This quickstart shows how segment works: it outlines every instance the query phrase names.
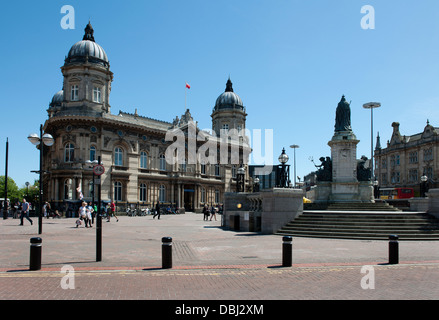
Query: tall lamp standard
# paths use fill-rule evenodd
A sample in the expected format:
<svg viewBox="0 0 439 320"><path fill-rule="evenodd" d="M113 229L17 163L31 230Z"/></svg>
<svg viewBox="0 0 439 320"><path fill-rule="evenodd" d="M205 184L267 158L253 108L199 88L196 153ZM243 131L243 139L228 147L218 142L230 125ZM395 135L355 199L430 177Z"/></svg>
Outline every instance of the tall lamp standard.
<svg viewBox="0 0 439 320"><path fill-rule="evenodd" d="M294 188L296 188L296 149L300 147L299 146L294 144L289 147L294 149Z"/></svg>
<svg viewBox="0 0 439 320"><path fill-rule="evenodd" d="M43 125L40 125L40 135L33 133L28 136L28 140L34 145L39 147L40 156L39 171L38 170L39 176L39 207L38 211L39 227L39 234L42 234L42 200L43 186L42 188L43 182L43 171L42 167L43 161L43 149L44 145L51 147L54 143L54 139L51 135L47 133L43 134Z"/></svg>
<svg viewBox="0 0 439 320"><path fill-rule="evenodd" d="M95 204L95 173L93 169L92 171L92 204L93 208ZM93 167L98 164L99 164L98 160L86 160L86 164ZM92 216L92 223L94 223L94 215L98 213L94 213Z"/></svg>
<svg viewBox="0 0 439 320"><path fill-rule="evenodd" d="M381 107L381 104L378 102L370 102L363 105L363 108L372 110L371 111L371 176L373 180L374 174L373 169L374 171L373 161L374 163L373 154L373 109Z"/></svg>

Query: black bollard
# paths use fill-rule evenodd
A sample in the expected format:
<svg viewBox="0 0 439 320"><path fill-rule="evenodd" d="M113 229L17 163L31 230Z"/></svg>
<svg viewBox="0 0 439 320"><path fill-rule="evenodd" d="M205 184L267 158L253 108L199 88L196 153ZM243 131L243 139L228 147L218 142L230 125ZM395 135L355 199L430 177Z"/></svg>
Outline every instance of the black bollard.
<svg viewBox="0 0 439 320"><path fill-rule="evenodd" d="M285 267L291 267L292 265L292 237L290 236L284 236L283 239L282 262L282 266Z"/></svg>
<svg viewBox="0 0 439 320"><path fill-rule="evenodd" d="M30 265L29 269L33 271L42 269L41 268L41 264L42 244L42 239L38 237L36 237L30 239Z"/></svg>
<svg viewBox="0 0 439 320"><path fill-rule="evenodd" d="M389 264L398 264L399 262L399 251L398 236L396 235L390 235L389 238Z"/></svg>
<svg viewBox="0 0 439 320"><path fill-rule="evenodd" d="M170 237L163 237L162 240L162 268L165 269L172 268L172 238Z"/></svg>

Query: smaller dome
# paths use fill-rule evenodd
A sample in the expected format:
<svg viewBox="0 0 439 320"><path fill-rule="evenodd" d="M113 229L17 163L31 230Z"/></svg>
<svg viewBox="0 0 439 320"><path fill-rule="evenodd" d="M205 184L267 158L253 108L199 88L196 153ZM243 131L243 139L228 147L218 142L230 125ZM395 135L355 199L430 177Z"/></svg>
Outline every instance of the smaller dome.
<svg viewBox="0 0 439 320"><path fill-rule="evenodd" d="M215 104L214 111L218 111L220 109L239 109L244 110L244 108L243 103L241 99L237 94L233 92L232 82L231 82L230 78L229 78L226 85L226 89L225 92L220 95L217 99Z"/></svg>
<svg viewBox="0 0 439 320"><path fill-rule="evenodd" d="M60 106L64 99L64 92L65 91L61 90L54 95L50 104L50 107Z"/></svg>

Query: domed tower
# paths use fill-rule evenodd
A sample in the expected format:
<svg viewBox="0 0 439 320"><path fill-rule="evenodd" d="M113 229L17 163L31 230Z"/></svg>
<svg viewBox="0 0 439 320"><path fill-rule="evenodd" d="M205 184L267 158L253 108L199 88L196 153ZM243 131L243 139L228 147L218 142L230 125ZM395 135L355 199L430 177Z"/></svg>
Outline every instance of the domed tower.
<svg viewBox="0 0 439 320"><path fill-rule="evenodd" d="M111 83L113 79L113 74L110 70L109 60L103 48L94 41L94 31L89 21L85 29L85 34L82 40L74 44L69 51L64 64L61 68L64 77L62 95L61 91L56 94L53 99L48 110L49 117L67 115L87 115L95 116L104 113L110 113L109 95L111 90ZM62 102L59 101L62 96Z"/></svg>
<svg viewBox="0 0 439 320"><path fill-rule="evenodd" d="M220 95L217 99L211 116L212 118L212 128L215 133L218 137L221 135L221 130L228 130L235 129L239 132L245 129L246 123L246 117L247 115L241 99L234 91L232 85L230 77L227 82L225 92ZM244 135L244 131L242 131L242 135Z"/></svg>

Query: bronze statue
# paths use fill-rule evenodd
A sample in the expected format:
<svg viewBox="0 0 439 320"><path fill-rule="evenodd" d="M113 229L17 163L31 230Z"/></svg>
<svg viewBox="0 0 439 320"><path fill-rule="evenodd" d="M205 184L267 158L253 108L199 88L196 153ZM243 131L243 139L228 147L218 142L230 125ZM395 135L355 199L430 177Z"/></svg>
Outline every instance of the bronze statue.
<svg viewBox="0 0 439 320"><path fill-rule="evenodd" d="M350 105L346 100L344 95L343 95L341 100L338 105L336 111L336 117L335 130L336 132L345 131L352 131L351 124L351 114Z"/></svg>
<svg viewBox="0 0 439 320"><path fill-rule="evenodd" d="M316 166L314 162L314 164L317 169L318 167L317 176L317 181L325 182L332 181L332 161L330 157L326 157L326 160L324 157L320 157L321 164Z"/></svg>

